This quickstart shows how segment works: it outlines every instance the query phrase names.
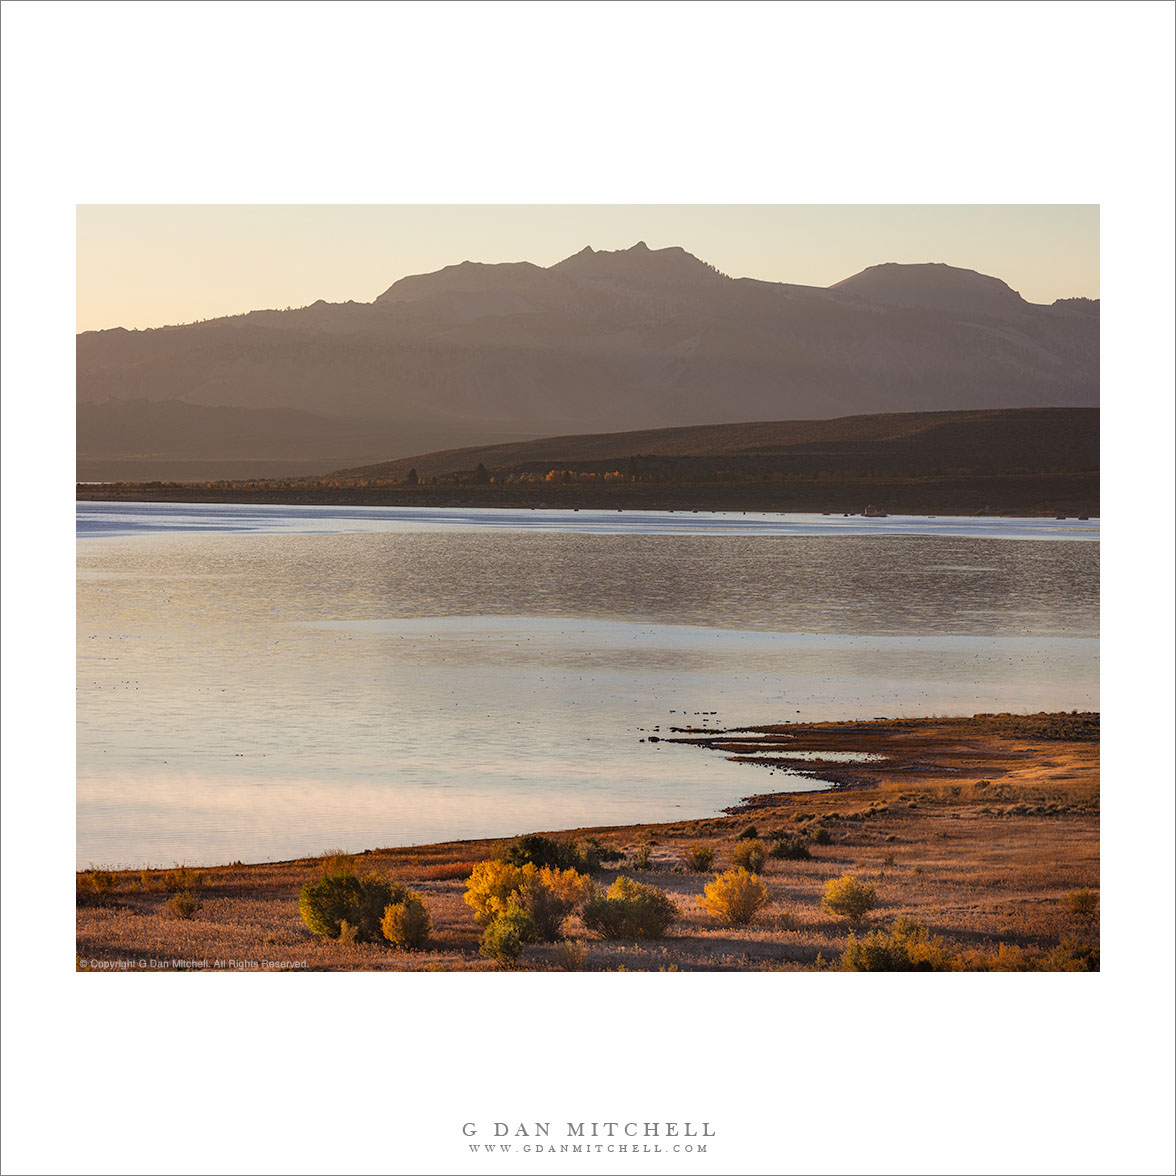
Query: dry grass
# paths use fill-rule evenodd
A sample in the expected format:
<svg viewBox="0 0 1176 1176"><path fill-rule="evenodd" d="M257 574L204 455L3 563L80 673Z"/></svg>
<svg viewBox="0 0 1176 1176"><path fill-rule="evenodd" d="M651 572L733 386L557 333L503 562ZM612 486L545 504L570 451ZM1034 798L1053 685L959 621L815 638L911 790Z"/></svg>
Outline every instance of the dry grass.
<svg viewBox="0 0 1176 1176"><path fill-rule="evenodd" d="M756 796L730 816L662 825L568 831L619 851L653 844L648 871L641 876L673 897L682 915L664 940L606 942L592 938L576 916L568 921L564 934L587 941L585 955L574 952L576 970L799 970L837 963L852 928L820 908L826 882L851 872L877 888L878 907L865 918L864 931L889 927L900 913L910 916L955 952L996 960L1003 944L1006 963L1028 960L1063 968L1074 953L1061 944L1098 944L1097 900L1069 896L1099 890L1099 748L1082 716L1063 716L1053 729L1043 716L780 727L795 748L861 750L887 755L885 762L835 769L844 787L825 793ZM493 843L481 840L355 854L356 869L385 872L422 894L433 926L425 949L408 954L373 944L348 945L310 935L298 914L298 890L323 872L323 859L203 869L199 917L178 920L165 908L169 895L158 882L135 871L78 880L77 954L101 968L192 961L245 970L279 967L324 970L490 970L495 966L478 952L482 931L462 897L472 865L491 856ZM761 871L769 902L748 927L717 926L699 901L710 875L684 871L683 854L700 840L728 859L752 814L762 836L778 837L816 822L830 832L829 845L811 843L808 862L769 858ZM572 962L563 944L527 945L520 968L557 971ZM612 863L597 876L605 888L624 863ZM701 746L724 750L710 731ZM1050 738L1050 732L1083 735L1077 740Z"/></svg>

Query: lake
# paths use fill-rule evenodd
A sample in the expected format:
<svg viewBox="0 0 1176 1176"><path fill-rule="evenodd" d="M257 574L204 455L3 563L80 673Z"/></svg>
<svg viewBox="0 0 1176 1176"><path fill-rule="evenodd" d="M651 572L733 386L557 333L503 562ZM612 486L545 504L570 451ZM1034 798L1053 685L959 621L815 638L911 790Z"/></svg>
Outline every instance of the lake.
<svg viewBox="0 0 1176 1176"><path fill-rule="evenodd" d="M708 816L756 791L823 786L801 772L772 774L693 749L647 740L671 727L1098 707L1099 522L982 518L886 518L753 514L79 503L77 509L77 859L80 866L277 860L310 854L567 827Z"/></svg>

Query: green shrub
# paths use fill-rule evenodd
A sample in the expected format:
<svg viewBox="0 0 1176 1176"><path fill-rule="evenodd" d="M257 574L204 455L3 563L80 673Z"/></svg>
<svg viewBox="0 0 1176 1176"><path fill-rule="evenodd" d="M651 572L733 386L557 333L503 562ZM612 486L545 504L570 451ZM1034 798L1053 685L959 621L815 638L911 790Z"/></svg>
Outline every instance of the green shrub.
<svg viewBox="0 0 1176 1176"><path fill-rule="evenodd" d="M431 921L422 896L414 892L408 892L402 901L386 906L380 925L383 936L390 945L410 950L422 947L427 941L431 928Z"/></svg>
<svg viewBox="0 0 1176 1176"><path fill-rule="evenodd" d="M767 848L761 840L752 839L750 840L741 840L736 846L731 855L731 865L736 868L742 868L753 874L758 873L762 870L767 857Z"/></svg>
<svg viewBox="0 0 1176 1176"><path fill-rule="evenodd" d="M769 856L776 859L793 860L810 860L811 856L806 839L802 837L789 836L773 841L769 851Z"/></svg>
<svg viewBox="0 0 1176 1176"><path fill-rule="evenodd" d="M755 824L748 824L737 836L738 839L743 840L752 839L758 837L758 831Z"/></svg>
<svg viewBox="0 0 1176 1176"><path fill-rule="evenodd" d="M511 905L486 926L480 947L480 953L503 967L512 967L522 956L525 944L537 939L537 932L531 917L518 906Z"/></svg>
<svg viewBox="0 0 1176 1176"><path fill-rule="evenodd" d="M643 844L634 852L632 860L632 868L640 870L648 870L652 868L652 846L648 843Z"/></svg>
<svg viewBox="0 0 1176 1176"><path fill-rule="evenodd" d="M696 842L684 850L683 859L688 868L695 872L706 872L710 870L713 864L715 856L715 848Z"/></svg>
<svg viewBox="0 0 1176 1176"><path fill-rule="evenodd" d="M193 918L196 913L203 905L201 900L189 891L185 891L175 895L166 902L166 907L175 917L186 920Z"/></svg>
<svg viewBox="0 0 1176 1176"><path fill-rule="evenodd" d="M538 868L546 866L561 869L574 869L584 871L590 868L592 854L571 841L554 839L538 834L531 834L515 839L496 854L497 860L516 866L531 864Z"/></svg>
<svg viewBox="0 0 1176 1176"><path fill-rule="evenodd" d="M586 927L606 939L660 937L679 916L678 908L665 892L656 887L622 876L617 878L605 895L594 895L583 905L582 918Z"/></svg>
<svg viewBox="0 0 1176 1176"><path fill-rule="evenodd" d="M823 825L817 824L809 827L808 834L812 842L818 845L825 846L832 844L832 836L830 830Z"/></svg>
<svg viewBox="0 0 1176 1176"><path fill-rule="evenodd" d="M741 868L729 870L718 876L704 887L704 895L700 901L710 913L725 922L735 924L748 924L758 911L767 904L768 898L767 890L759 876Z"/></svg>
<svg viewBox="0 0 1176 1176"><path fill-rule="evenodd" d="M862 881L853 875L845 875L826 883L822 906L831 913L845 918L852 923L859 923L867 913L877 906L877 897L875 885Z"/></svg>
<svg viewBox="0 0 1176 1176"><path fill-rule="evenodd" d="M1091 918L1097 913L1099 905L1099 894L1087 888L1083 888L1072 892L1067 895L1066 902L1071 912L1078 916L1085 918Z"/></svg>
<svg viewBox="0 0 1176 1176"><path fill-rule="evenodd" d="M942 937L932 937L926 927L905 916L899 916L888 933L878 930L859 941L851 934L839 964L839 970L854 972L934 971L938 972L955 970L956 959L949 955Z"/></svg>
<svg viewBox="0 0 1176 1176"><path fill-rule="evenodd" d="M360 943L382 939L380 924L386 908L404 901L409 892L401 885L374 872L360 876L346 870L325 874L317 880L304 885L299 896L299 910L305 924L313 933L334 939L339 938L342 921L356 929L356 938Z"/></svg>

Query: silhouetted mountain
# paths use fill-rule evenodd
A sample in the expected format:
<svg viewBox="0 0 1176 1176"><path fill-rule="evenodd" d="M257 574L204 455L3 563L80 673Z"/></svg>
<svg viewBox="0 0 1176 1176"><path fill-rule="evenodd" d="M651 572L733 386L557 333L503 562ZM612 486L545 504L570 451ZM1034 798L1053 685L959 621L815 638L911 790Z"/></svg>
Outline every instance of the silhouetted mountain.
<svg viewBox="0 0 1176 1176"><path fill-rule="evenodd" d="M871 267L830 287L840 294L854 296L876 304L895 307L909 307L1011 320L1032 314L1034 309L1002 280L940 263L906 265L889 263Z"/></svg>
<svg viewBox="0 0 1176 1176"><path fill-rule="evenodd" d="M489 265L470 262L399 280L371 303L316 304L152 330L86 332L77 338L78 470L90 478L200 476L167 472L180 462L230 476L307 470L307 463L358 464L436 449L539 437L739 421L837 417L850 414L1054 405L1097 405L1099 393L1098 303L1076 298L1045 306L1028 303L998 279L944 265L877 265L828 289L730 278L680 248L650 250L642 242L628 250L601 252L588 248L546 269L526 262ZM233 416L245 409L283 414L259 437L257 417ZM218 409L215 427L192 428L194 408ZM249 435L248 455L231 440Z"/></svg>

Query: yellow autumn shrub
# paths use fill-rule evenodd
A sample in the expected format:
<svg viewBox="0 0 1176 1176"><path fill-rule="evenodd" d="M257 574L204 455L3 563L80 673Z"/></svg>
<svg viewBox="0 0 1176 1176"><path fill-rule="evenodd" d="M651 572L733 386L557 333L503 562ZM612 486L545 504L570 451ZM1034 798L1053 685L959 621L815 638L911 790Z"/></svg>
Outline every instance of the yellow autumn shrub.
<svg viewBox="0 0 1176 1176"><path fill-rule="evenodd" d="M561 902L568 904L570 910L578 907L594 893L595 886L591 878L573 868L560 869L553 867L542 867L539 872L539 881L551 890Z"/></svg>
<svg viewBox="0 0 1176 1176"><path fill-rule="evenodd" d="M424 946L431 930L431 921L422 895L415 892L408 892L402 901L387 905L381 921L381 929L385 939L393 946L411 950Z"/></svg>
<svg viewBox="0 0 1176 1176"><path fill-rule="evenodd" d="M479 922L486 924L505 913L513 898L518 906L518 896L526 884L538 879L539 870L531 863L519 866L499 861L484 861L475 865L468 879L464 900L473 910Z"/></svg>
<svg viewBox="0 0 1176 1176"><path fill-rule="evenodd" d="M520 906L533 920L539 940L551 942L560 938L565 920L595 892L595 887L590 878L571 868L542 867L536 876L527 879L509 901Z"/></svg>
<svg viewBox="0 0 1176 1176"><path fill-rule="evenodd" d="M518 907L530 915L541 939L550 941L559 938L565 919L594 893L595 887L591 879L573 868L562 869L552 866L537 867L529 862L520 866L501 861L486 861L476 865L468 878L464 901L472 907L479 921L485 925L506 913L510 907Z"/></svg>
<svg viewBox="0 0 1176 1176"><path fill-rule="evenodd" d="M767 904L768 894L765 886L759 876L743 868L728 870L705 885L701 902L710 913L724 922L735 924L748 924L758 911Z"/></svg>

